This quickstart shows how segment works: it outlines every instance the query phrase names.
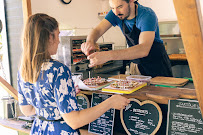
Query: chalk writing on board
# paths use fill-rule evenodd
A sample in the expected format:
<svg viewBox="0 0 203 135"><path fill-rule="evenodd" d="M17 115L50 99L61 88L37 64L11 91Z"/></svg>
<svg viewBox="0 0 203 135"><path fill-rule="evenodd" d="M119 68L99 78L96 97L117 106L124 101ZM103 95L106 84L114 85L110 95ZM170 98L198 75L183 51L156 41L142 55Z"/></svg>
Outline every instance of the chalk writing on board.
<svg viewBox="0 0 203 135"><path fill-rule="evenodd" d="M89 108L90 105L89 100L86 95L82 94L78 94L76 97L77 101L77 105L79 109L80 110L81 110Z"/></svg>
<svg viewBox="0 0 203 135"><path fill-rule="evenodd" d="M128 105L123 111L122 109L120 114L121 118L121 121L124 128L127 133L127 134L136 135L148 135L155 134L158 130L160 127L162 120L162 113L160 107L155 102L147 100L142 102L136 99L130 99L131 101Z"/></svg>
<svg viewBox="0 0 203 135"><path fill-rule="evenodd" d="M88 131L93 133L100 134L109 135L113 135L113 131L114 119L115 109L109 109L108 111L104 113L104 114L94 121L89 124L89 126ZM93 93L92 98L91 105L92 107L97 105L99 104L111 96L112 95L109 95Z"/></svg>
<svg viewBox="0 0 203 135"><path fill-rule="evenodd" d="M186 100L183 99L179 100L173 100L169 101L168 120L167 129L167 133L168 135L175 134L194 135L198 135L203 134L203 122L202 117L199 106L197 100Z"/></svg>

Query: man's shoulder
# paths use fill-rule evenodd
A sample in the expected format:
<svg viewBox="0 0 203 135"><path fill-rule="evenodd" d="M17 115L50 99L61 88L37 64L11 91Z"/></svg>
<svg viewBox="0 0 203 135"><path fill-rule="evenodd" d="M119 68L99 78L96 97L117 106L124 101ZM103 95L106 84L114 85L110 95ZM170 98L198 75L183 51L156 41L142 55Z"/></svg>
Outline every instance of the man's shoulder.
<svg viewBox="0 0 203 135"><path fill-rule="evenodd" d="M105 17L106 21L107 20L114 26L119 25L117 24L121 23L121 20L114 14L112 10L111 9Z"/></svg>
<svg viewBox="0 0 203 135"><path fill-rule="evenodd" d="M138 16L149 15L156 16L155 12L154 11L154 10L149 7L148 7L138 4Z"/></svg>

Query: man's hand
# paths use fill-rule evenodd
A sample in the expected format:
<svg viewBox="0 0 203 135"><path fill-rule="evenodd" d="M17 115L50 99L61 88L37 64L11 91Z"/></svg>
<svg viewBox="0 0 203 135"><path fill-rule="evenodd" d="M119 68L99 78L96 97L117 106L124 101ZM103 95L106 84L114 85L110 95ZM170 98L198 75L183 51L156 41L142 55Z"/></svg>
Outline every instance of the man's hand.
<svg viewBox="0 0 203 135"><path fill-rule="evenodd" d="M90 60L90 62L89 67L93 67L97 65L100 65L110 60L109 51L105 51L101 52L96 52L91 54L86 58Z"/></svg>
<svg viewBox="0 0 203 135"><path fill-rule="evenodd" d="M98 49L95 43L91 42L85 42L81 44L81 49L83 53L87 56L88 56L94 51Z"/></svg>

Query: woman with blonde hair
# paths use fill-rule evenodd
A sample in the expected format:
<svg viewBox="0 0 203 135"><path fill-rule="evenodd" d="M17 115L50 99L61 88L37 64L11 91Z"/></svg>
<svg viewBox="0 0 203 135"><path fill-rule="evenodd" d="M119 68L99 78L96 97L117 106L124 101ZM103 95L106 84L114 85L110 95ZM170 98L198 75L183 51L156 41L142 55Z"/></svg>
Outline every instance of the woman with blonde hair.
<svg viewBox="0 0 203 135"><path fill-rule="evenodd" d="M93 121L99 117L104 113L111 108L119 109L123 109L129 102L129 100L119 95L114 95L104 101L97 106L79 111L77 106L76 93L69 68L65 65L51 58L51 54L52 55L56 54L59 42L59 33L58 22L54 18L49 16L45 14L38 13L29 17L25 25L22 41L23 48L22 59L20 67L18 74L18 93L20 109L25 116L35 115L36 113L37 116L33 123L31 131L31 135L75 135L80 134L78 128L83 126Z"/></svg>

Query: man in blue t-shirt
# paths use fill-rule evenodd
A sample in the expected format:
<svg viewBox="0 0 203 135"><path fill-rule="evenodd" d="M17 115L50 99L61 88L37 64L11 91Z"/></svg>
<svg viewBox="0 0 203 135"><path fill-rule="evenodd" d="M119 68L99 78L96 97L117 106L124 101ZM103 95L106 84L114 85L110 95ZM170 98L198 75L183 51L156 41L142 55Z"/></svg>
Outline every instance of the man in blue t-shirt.
<svg viewBox="0 0 203 135"><path fill-rule="evenodd" d="M81 45L82 51L87 55L90 62L90 67L102 64L108 61L113 60L131 60L138 65L139 70L142 75L146 75L154 77L157 76L168 76L168 77L172 76L171 65L168 56L164 47L163 42L160 38L159 31L158 21L157 17L155 13L151 8L145 7L141 5L136 1L132 0L109 0L109 4L112 9L100 23L96 28L94 28L88 36L86 42ZM127 41L129 48L120 50L116 50L97 52L91 54L90 52L96 49L96 42L108 29L113 26L119 26L123 33Z"/></svg>

